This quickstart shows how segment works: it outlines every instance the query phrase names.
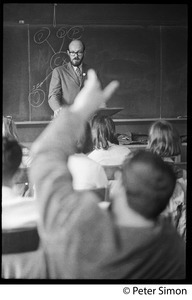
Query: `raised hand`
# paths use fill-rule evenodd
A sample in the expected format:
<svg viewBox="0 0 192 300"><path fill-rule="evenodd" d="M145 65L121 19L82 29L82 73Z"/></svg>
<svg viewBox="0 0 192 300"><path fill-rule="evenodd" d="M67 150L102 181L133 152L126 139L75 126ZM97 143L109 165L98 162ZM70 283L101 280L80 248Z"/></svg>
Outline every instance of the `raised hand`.
<svg viewBox="0 0 192 300"><path fill-rule="evenodd" d="M107 102L111 97L119 85L119 82L115 80L111 82L102 90L100 83L94 70L90 69L87 74L88 75L87 79L83 88L76 97L74 103L70 106L70 110L79 114L86 120L95 112Z"/></svg>

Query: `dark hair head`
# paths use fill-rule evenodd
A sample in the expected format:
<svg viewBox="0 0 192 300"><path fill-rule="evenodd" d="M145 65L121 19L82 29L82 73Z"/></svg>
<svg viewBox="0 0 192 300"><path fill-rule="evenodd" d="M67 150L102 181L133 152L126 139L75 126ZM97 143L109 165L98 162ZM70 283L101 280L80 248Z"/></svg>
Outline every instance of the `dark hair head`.
<svg viewBox="0 0 192 300"><path fill-rule="evenodd" d="M138 150L130 153L127 158L124 162L122 169L122 173L123 183L125 187L127 196L127 200L130 207L138 213L148 219L154 219L165 209L174 190L176 182L176 177L172 168L161 159L157 154L144 150Z"/></svg>
<svg viewBox="0 0 192 300"><path fill-rule="evenodd" d="M92 137L91 132L91 128L89 122L86 122L85 126L85 130L83 134L77 142L77 151L78 153L82 153L86 154L91 152L93 149Z"/></svg>
<svg viewBox="0 0 192 300"><path fill-rule="evenodd" d="M22 159L22 151L21 147L16 140L8 138L9 137L3 137L2 140L3 163L3 180L11 179L15 174L17 171L21 163Z"/></svg>
<svg viewBox="0 0 192 300"><path fill-rule="evenodd" d="M103 149L107 150L109 147L108 141L109 142L116 144L119 144L117 137L115 135L115 124L112 119L108 116L103 115L103 116L96 115L92 118L91 125L92 137L93 143L93 147L96 149Z"/></svg>
<svg viewBox="0 0 192 300"><path fill-rule="evenodd" d="M175 128L173 127L171 123L165 120L158 120L152 124L149 130L148 149L151 151L156 153L162 157L167 157L176 156L180 154L181 154L181 143L179 135Z"/></svg>

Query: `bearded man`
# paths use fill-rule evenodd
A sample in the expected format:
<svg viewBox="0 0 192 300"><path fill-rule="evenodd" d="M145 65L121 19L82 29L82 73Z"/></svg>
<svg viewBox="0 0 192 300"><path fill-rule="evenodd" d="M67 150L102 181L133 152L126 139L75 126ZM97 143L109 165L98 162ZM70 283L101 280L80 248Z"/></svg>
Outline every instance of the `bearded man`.
<svg viewBox="0 0 192 300"><path fill-rule="evenodd" d="M50 83L49 91L48 100L49 105L54 112L54 117L56 117L62 108L64 106L68 106L73 104L75 98L83 86L85 80L87 76L87 72L90 67L83 62L85 54L85 44L80 40L76 39L71 41L68 47L67 53L69 57L69 62L61 66L55 68L52 73L52 77Z"/></svg>

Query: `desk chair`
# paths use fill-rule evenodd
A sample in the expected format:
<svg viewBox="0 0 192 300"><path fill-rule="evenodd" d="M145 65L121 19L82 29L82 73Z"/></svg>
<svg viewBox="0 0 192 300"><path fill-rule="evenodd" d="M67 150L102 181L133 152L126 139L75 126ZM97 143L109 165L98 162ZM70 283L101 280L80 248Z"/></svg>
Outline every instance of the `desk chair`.
<svg viewBox="0 0 192 300"><path fill-rule="evenodd" d="M15 254L20 253L29 252L37 250L37 249L39 245L39 236L36 227L32 227L30 228L22 228L10 229L2 230L2 254Z"/></svg>
<svg viewBox="0 0 192 300"><path fill-rule="evenodd" d="M8 279L22 279L45 278L45 266L40 265L40 261L42 250L39 246L39 236L37 230L34 224L34 227L28 228L18 228L9 230L5 229L2 232L2 241L1 274L1 278Z"/></svg>

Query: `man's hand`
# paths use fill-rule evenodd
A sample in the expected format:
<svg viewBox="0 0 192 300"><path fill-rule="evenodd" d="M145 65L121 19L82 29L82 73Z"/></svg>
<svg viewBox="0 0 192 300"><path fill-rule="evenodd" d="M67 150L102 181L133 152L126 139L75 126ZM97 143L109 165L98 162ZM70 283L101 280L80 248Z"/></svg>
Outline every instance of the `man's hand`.
<svg viewBox="0 0 192 300"><path fill-rule="evenodd" d="M76 97L74 103L70 106L70 110L73 112L77 112L84 120L88 120L90 116L106 103L111 97L119 85L119 81L113 81L111 82L102 90L100 83L94 70L90 69L87 73L88 77L83 88Z"/></svg>
<svg viewBox="0 0 192 300"><path fill-rule="evenodd" d="M62 107L60 107L60 108L54 111L54 118L56 118L59 114L62 109Z"/></svg>

